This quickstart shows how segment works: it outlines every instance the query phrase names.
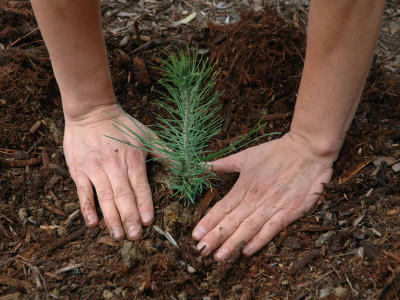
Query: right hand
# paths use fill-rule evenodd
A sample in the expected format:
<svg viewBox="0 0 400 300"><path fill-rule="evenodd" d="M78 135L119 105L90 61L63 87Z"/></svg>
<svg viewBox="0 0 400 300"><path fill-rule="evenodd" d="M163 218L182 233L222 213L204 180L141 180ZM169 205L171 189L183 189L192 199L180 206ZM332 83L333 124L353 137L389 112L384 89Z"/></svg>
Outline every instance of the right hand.
<svg viewBox="0 0 400 300"><path fill-rule="evenodd" d="M148 183L145 163L147 152L107 137L108 136L142 147L141 143L131 139L113 126L114 122L112 117L104 111L107 111L133 129L135 126L118 105L114 104L95 108L78 119L66 119L64 139L64 152L71 176L76 185L82 213L87 225L91 227L98 225L99 219L96 211L92 186L94 186L103 216L111 236L118 240L123 238L125 233L130 240L137 240L142 235L142 226L150 226L154 219L154 211L151 190ZM146 130L146 126L135 120L137 125ZM144 135L138 128L137 133Z"/></svg>

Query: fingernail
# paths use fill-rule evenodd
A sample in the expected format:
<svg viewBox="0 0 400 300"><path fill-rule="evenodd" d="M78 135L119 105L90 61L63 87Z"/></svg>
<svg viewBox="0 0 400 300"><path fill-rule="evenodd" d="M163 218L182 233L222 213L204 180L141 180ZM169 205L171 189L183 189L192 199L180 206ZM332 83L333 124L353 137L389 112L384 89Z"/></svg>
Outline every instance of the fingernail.
<svg viewBox="0 0 400 300"><path fill-rule="evenodd" d="M139 227L134 225L134 226L129 227L127 231L128 237L131 238L135 238L139 235L140 229L139 231Z"/></svg>
<svg viewBox="0 0 400 300"><path fill-rule="evenodd" d="M87 225L89 226L93 226L95 223L95 219L93 215L88 215L86 219Z"/></svg>
<svg viewBox="0 0 400 300"><path fill-rule="evenodd" d="M197 226L194 230L192 236L193 234L194 239L199 240L207 233L204 227L201 226Z"/></svg>
<svg viewBox="0 0 400 300"><path fill-rule="evenodd" d="M112 231L112 237L115 239L121 239L123 236L123 232L121 228L113 228Z"/></svg>
<svg viewBox="0 0 400 300"><path fill-rule="evenodd" d="M249 256L253 254L254 253L254 249L253 246L249 245L248 245L244 247L242 251L244 255Z"/></svg>
<svg viewBox="0 0 400 300"><path fill-rule="evenodd" d="M148 212L144 212L146 213L143 213L142 219L143 223L148 223L152 221L152 214Z"/></svg>
<svg viewBox="0 0 400 300"><path fill-rule="evenodd" d="M202 252L202 255L206 255L205 256L209 254L209 252L210 252L208 248L209 248L209 245L208 244L204 242L200 242L197 246L197 250Z"/></svg>
<svg viewBox="0 0 400 300"><path fill-rule="evenodd" d="M215 255L216 259L219 260L225 260L228 256L228 249L224 248L220 248Z"/></svg>

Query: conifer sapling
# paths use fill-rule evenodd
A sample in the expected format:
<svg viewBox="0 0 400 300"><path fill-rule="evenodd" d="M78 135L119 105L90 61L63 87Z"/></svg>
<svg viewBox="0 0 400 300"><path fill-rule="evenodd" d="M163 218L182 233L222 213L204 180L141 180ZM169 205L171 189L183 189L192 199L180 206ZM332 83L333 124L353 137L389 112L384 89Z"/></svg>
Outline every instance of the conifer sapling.
<svg viewBox="0 0 400 300"><path fill-rule="evenodd" d="M233 144L215 153L211 153L207 148L210 140L220 132L222 127L222 118L217 114L221 108L218 104L218 98L221 93L214 91L218 72L214 70L215 64L204 58L199 59L195 49L191 54L180 51L177 55L167 51L167 60L162 60L163 64L160 68L164 76L159 82L165 91L160 93L162 98L155 103L168 113L168 119L156 114L158 121L148 133L137 125L133 118L129 117L133 125L132 128L117 119L115 120L117 128L131 138L143 144L143 148L124 141L128 145L159 154L163 158L155 158L151 160L162 159L167 159L169 163L167 168L169 174L166 178L166 183L180 199L184 199L189 203L194 203L197 196L202 193L204 189L211 187L211 179L216 178L215 174L207 167L207 163L231 152L237 150L237 146L250 135L256 132L261 126L255 127L246 135ZM140 131L144 135L139 135L136 131ZM241 147L253 141L253 140L240 146Z"/></svg>

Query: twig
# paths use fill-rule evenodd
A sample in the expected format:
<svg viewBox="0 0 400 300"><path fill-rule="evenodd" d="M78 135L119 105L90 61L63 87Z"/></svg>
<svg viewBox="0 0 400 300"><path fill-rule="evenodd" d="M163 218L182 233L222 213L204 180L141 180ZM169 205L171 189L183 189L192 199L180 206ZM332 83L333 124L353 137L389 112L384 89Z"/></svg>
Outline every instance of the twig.
<svg viewBox="0 0 400 300"><path fill-rule="evenodd" d="M76 210L71 214L69 216L64 222L64 224L63 222L65 228L68 228L70 226L80 213L80 209Z"/></svg>
<svg viewBox="0 0 400 300"><path fill-rule="evenodd" d="M0 163L13 168L16 167L24 167L34 165L39 163L43 160L42 159L41 157L35 157L37 158L33 158L26 160L12 160L1 158L0 159Z"/></svg>
<svg viewBox="0 0 400 300"><path fill-rule="evenodd" d="M15 46L15 44L16 44L20 41L24 39L30 35L35 32L40 28L38 26L37 28L31 31L25 35L20 38L16 40L8 47L6 48L9 48Z"/></svg>
<svg viewBox="0 0 400 300"><path fill-rule="evenodd" d="M79 264L70 265L60 269L56 271L55 270L55 274L59 274L70 271L76 269L80 268L84 265L83 263L79 263Z"/></svg>
<svg viewBox="0 0 400 300"><path fill-rule="evenodd" d="M358 295L359 294L358 291L355 290L352 285L350 281L347 276L346 274L346 280L350 287L350 288L352 291L354 295Z"/></svg>

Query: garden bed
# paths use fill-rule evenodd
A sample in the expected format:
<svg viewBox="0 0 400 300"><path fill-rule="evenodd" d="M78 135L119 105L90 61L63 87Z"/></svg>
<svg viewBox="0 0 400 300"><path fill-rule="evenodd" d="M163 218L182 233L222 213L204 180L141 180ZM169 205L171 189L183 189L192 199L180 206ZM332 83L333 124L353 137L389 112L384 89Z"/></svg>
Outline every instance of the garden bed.
<svg viewBox="0 0 400 300"><path fill-rule="evenodd" d="M228 262L218 263L211 258L199 258L190 232L207 209L227 193L237 177L233 175L221 175L218 189L213 189L198 198L198 204L186 207L170 198L172 193L161 184L162 167L154 162L148 163L148 174L155 206L155 225L167 232L179 243L177 248L152 227L146 229L141 240L133 243L126 241L116 242L110 238L103 222L96 228L86 228L79 212L79 205L75 187L68 173L62 150L63 115L60 98L47 53L28 2L10 1L0 8L0 42L6 49L0 51L0 148L18 150L11 156L0 152L0 299L42 299L46 296L63 299L230 299L311 299L323 297L350 299L400 299L400 174L395 161L400 159L400 78L384 69L383 57L372 67L361 102L337 163L332 183L326 186L324 195L312 211L287 228L255 256L246 259L238 250ZM200 49L215 60L220 70L216 88L225 91L220 99L222 106L223 130L209 147L215 151L229 145L253 128L265 111L264 120L269 122L259 135L274 131L288 132L304 60L305 35L299 23L286 21L272 8L241 13L240 21L230 25L177 26L171 29L151 32L131 30L124 42L110 30L105 31L115 92L124 109L145 124L153 124L158 109L151 101L157 98L159 73L154 67L159 65L164 49L186 44ZM102 9L105 21L110 23L110 9ZM256 142L266 142L272 136Z"/></svg>

